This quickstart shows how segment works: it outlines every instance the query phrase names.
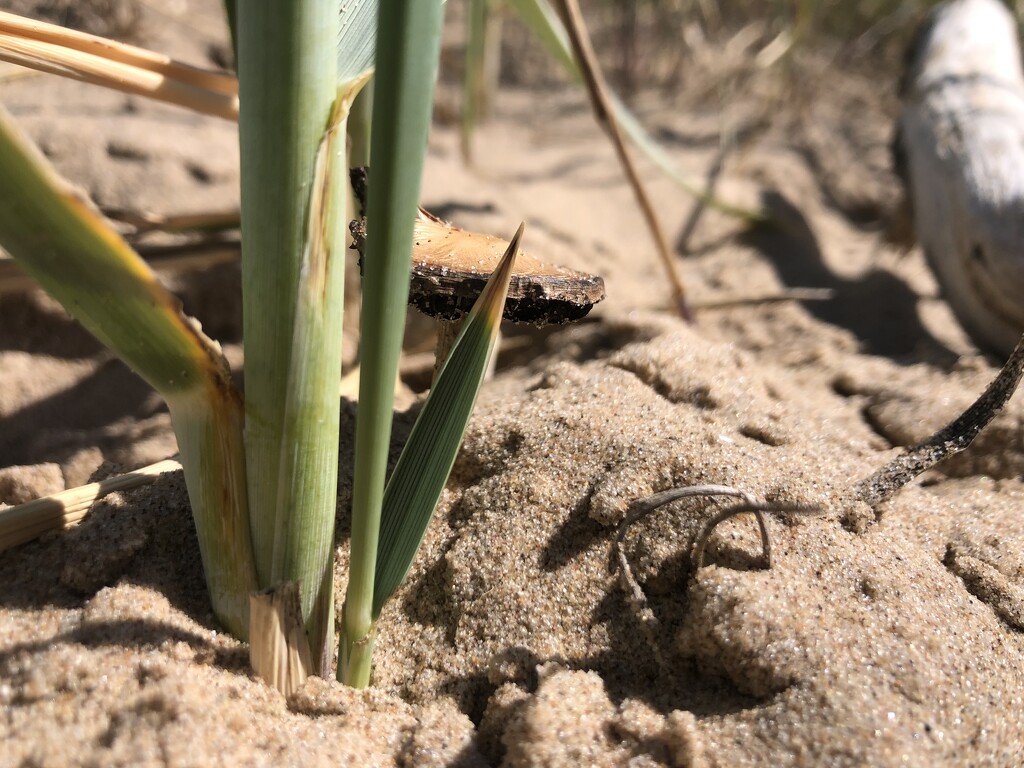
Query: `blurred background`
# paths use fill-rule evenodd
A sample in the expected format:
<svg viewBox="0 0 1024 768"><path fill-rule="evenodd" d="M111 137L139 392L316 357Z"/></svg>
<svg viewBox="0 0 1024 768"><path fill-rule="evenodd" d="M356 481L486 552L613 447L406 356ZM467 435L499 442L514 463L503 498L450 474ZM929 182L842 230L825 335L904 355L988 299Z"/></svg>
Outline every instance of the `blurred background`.
<svg viewBox="0 0 1024 768"><path fill-rule="evenodd" d="M740 83L777 64L799 68L810 51L815 53L814 63L821 65L821 54L837 67L888 71L900 65L904 50L916 27L937 0L682 0L579 0L597 50L610 82L626 96L640 87L662 88L666 95L679 94L682 88L691 96ZM500 36L500 81L512 85L553 86L567 82L560 69L513 14L502 12L502 0L494 0L494 36ZM448 62L453 71L459 58L458 24L466 16L467 0L449 0ZM1019 19L1024 9L1024 2L1009 3Z"/></svg>

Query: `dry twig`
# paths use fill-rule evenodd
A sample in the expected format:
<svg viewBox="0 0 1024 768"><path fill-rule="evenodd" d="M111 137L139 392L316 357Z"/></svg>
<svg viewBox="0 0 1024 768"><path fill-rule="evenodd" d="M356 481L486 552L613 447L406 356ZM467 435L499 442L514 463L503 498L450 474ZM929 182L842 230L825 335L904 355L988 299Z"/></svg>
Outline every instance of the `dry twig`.
<svg viewBox="0 0 1024 768"><path fill-rule="evenodd" d="M1022 337L999 373L979 397L965 412L925 441L909 449L877 471L854 486L854 493L871 507L876 507L916 477L942 460L967 448L984 427L997 415L1016 390L1024 373L1024 337Z"/></svg>
<svg viewBox="0 0 1024 768"><path fill-rule="evenodd" d="M620 161L631 185L652 236L672 288L677 309L685 319L692 320L692 315L686 297L685 287L666 237L658 219L653 206L630 155L612 108L608 87L598 64L577 0L558 0L557 5L559 9L589 94L596 119L606 130L611 138Z"/></svg>
<svg viewBox="0 0 1024 768"><path fill-rule="evenodd" d="M721 523L738 515L749 512L753 514L758 524L766 568L771 568L772 548L764 514L778 512L809 512L815 509L807 506L773 504L759 500L750 493L725 485L705 485L669 489L634 503L632 512L620 523L613 545L613 550L618 563L621 582L628 595L630 604L646 634L649 645L659 666L667 671L673 668L665 663L661 649L661 625L655 616L623 550L623 542L630 527L661 507L681 499L699 497L730 497L739 499L740 503L726 507L708 521L694 540L692 561L696 570L702 569L705 549L712 533Z"/></svg>

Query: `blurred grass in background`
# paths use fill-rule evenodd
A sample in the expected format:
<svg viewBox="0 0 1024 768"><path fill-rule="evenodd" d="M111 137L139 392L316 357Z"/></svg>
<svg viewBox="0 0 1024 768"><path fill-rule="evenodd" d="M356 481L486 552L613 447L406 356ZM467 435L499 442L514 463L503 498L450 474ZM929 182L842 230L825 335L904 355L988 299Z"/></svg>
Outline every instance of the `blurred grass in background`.
<svg viewBox="0 0 1024 768"><path fill-rule="evenodd" d="M741 80L782 61L812 50L819 65L823 54L827 62L842 69L896 73L901 69L903 54L919 22L939 0L580 0L601 64L613 87L628 100L635 90L660 89L664 98L676 96L688 101L717 92L722 83ZM147 30L138 26L140 0L0 0L0 8L118 39L144 43ZM500 82L505 85L536 88L555 88L568 83L565 73L513 14L503 11L504 0L491 0L501 22ZM469 0L449 0L446 15L442 77L451 84L461 83L465 50L465 18ZM1024 0L1005 0L1020 21L1024 18ZM776 48L757 58L776 40ZM779 56L788 41L789 49Z"/></svg>
<svg viewBox="0 0 1024 768"><path fill-rule="evenodd" d="M600 61L613 87L628 100L636 90L661 89L667 97L685 92L688 99L714 93L724 81L733 83L812 50L819 65L823 54L830 65L847 70L899 72L906 47L920 21L938 0L692 0L580 0ZM510 14L502 13L501 83L519 87L554 88L568 82L565 76L528 31ZM450 2L444 73L453 81L460 78L464 43L462 33L466 2ZM1019 19L1024 15L1024 0L1008 3Z"/></svg>

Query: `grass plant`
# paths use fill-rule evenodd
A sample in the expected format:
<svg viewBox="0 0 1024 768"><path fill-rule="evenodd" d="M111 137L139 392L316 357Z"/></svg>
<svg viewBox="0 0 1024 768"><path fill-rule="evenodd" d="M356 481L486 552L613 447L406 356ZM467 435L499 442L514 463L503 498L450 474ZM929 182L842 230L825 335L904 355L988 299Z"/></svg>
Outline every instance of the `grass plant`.
<svg viewBox="0 0 1024 768"><path fill-rule="evenodd" d="M369 155L374 171L369 195L362 328L362 363L349 587L346 595L339 678L354 685L367 685L377 616L408 570L451 468L492 350L518 243L516 237L462 333L385 491L395 377L401 348L416 214L441 36L443 2L297 0L291 3L228 4L238 63L238 99L232 78L214 77L145 52L74 33L8 18L0 28L0 56L45 37L52 50L31 45L20 62L105 84L118 80L118 65L137 77L126 88L232 119L238 109L242 166L243 299L246 364L245 398L235 388L218 345L200 332L141 259L88 202L79 198L5 115L0 114L0 244L72 314L165 397L172 415L214 612L232 633L270 651L253 653L255 666L290 691L308 670L326 675L332 660L334 529L338 459L343 264L349 236L348 119L354 109L351 154L362 164ZM376 71L375 99L358 95ZM164 85L142 89L155 70ZM44 62L71 58L77 68ZM262 628L253 637L250 618Z"/></svg>
<svg viewBox="0 0 1024 768"><path fill-rule="evenodd" d="M176 434L213 610L228 631L253 643L255 668L289 692L310 672L328 674L332 663L334 530L339 442L339 384L347 223L352 216L348 168L369 163L373 169L368 201L360 383L349 581L341 618L338 678L354 687L370 684L378 620L386 603L406 577L451 470L492 352L523 227L518 230L459 334L389 479L387 475L394 393L407 300L413 236L440 44L442 0L296 0L290 3L226 3L238 64L238 79L181 65L163 56L0 13L0 58L145 95L240 122L246 387L244 398L234 385L219 346L181 312L178 302L93 206L64 181L0 109L0 243L34 279L165 398ZM873 507L930 464L967 444L1013 392L1024 368L1023 344L994 384L964 416L854 488L859 498ZM577 62L571 38L548 0L507 0L557 60L577 81L594 80ZM799 2L791 24L796 38L838 25L870 24L863 36L889 19L879 3L841 4ZM597 111L685 187L667 156L614 95L602 92ZM43 518L76 516L87 501L65 499L20 510L17 535L31 536ZM730 23L727 5L705 0L698 4L707 25ZM474 47L467 84L478 90L485 46ZM474 0L472 24L479 43L487 20L487 0ZM738 491L728 489L757 514L762 507ZM117 484L86 488L89 500Z"/></svg>

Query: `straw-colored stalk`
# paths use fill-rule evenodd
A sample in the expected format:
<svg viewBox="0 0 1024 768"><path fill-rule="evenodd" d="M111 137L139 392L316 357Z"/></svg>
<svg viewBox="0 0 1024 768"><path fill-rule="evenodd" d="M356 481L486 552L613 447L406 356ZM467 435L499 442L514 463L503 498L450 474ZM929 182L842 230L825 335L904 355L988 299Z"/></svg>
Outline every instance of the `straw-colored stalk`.
<svg viewBox="0 0 1024 768"><path fill-rule="evenodd" d="M302 618L299 584L295 582L286 582L278 586L253 594L250 599L251 633L253 640L250 644L250 662L255 672L269 684L286 696L294 694L312 672L312 657Z"/></svg>
<svg viewBox="0 0 1024 768"><path fill-rule="evenodd" d="M94 503L111 493L133 489L153 482L162 474L183 469L181 463L172 459L167 459L137 470L42 497L0 511L0 552L33 540L48 531L72 527L81 521L88 513Z"/></svg>
<svg viewBox="0 0 1024 768"><path fill-rule="evenodd" d="M592 104L596 119L608 133L644 218L671 287L676 308L684 318L691 319L691 311L687 301L684 283L679 269L647 190L627 148L619 121L616 115L610 92L599 65L579 7L578 0L557 0L559 8Z"/></svg>
<svg viewBox="0 0 1024 768"><path fill-rule="evenodd" d="M138 94L187 107L195 111L237 120L238 110L237 84L234 77L181 64L164 55L92 35L28 19L0 10L0 59L31 68L94 84L117 87L121 91Z"/></svg>

